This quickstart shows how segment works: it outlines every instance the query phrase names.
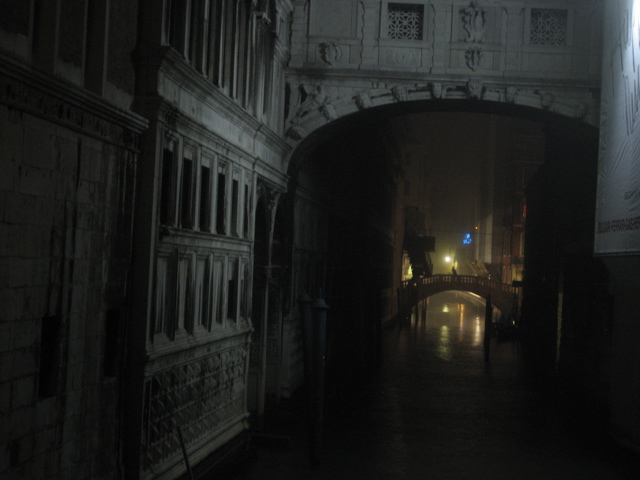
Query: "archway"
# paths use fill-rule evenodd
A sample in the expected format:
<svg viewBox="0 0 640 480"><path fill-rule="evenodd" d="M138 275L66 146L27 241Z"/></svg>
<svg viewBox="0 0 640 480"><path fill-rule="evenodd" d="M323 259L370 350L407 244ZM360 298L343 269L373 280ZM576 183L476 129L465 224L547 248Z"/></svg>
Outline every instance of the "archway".
<svg viewBox="0 0 640 480"><path fill-rule="evenodd" d="M330 122L305 138L291 156L289 170L292 180L289 194L295 198L293 231L328 231L324 244L318 235L308 250L326 265L324 281L326 297L331 307L329 338L329 370L343 373L350 368L368 368L380 362L381 354L379 348L381 331L398 317L398 291L402 282L399 270L406 227L404 210L413 165L421 161L416 155L421 147L426 157L438 150L433 145L437 143L463 143L467 138L438 138L441 134L425 131L426 145L420 138L420 124L426 114L433 125L444 119L449 122L470 122L471 115L475 120L474 129L483 128L491 134L482 138L484 160L495 170L520 161L521 191L504 190L514 180L502 170L498 177L491 172L480 186L493 195L491 202L479 196L479 203L485 202L483 228L491 230L477 248L490 252L487 272L501 281L524 280L513 274L512 266L519 261L519 276L525 271L524 288L525 307L535 305L522 320L529 323L528 338L545 345L544 358L556 360L556 347L559 269L552 269L574 250L589 251L592 239L589 231L593 223L594 203L584 201L595 188L598 130L580 119L565 117L548 111L509 104L468 100L401 102L382 107L368 109ZM504 254L495 244L517 244L524 251L524 238L505 240L505 231L518 215L534 218L535 229L528 240L528 255L537 260L528 283L524 254L510 262L507 276L501 258ZM551 216L536 199L551 189L558 211ZM540 294L532 284L541 281L534 273L541 264L546 264L545 294ZM529 162L528 157L534 147L539 154L539 162ZM508 207L494 207L500 202L508 202ZM294 240L294 249L306 250ZM511 200L508 195L518 196L519 203ZM442 162L453 162L454 158L445 158ZM486 173L486 163L478 170ZM558 248L548 252L549 244Z"/></svg>

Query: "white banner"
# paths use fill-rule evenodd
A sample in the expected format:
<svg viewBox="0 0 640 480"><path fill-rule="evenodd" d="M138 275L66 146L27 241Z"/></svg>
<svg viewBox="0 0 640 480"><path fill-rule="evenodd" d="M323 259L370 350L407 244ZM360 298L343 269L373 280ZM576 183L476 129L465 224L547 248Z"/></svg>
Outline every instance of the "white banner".
<svg viewBox="0 0 640 480"><path fill-rule="evenodd" d="M640 253L640 20L640 2L632 0L619 0L605 3L605 15L602 76L602 98L595 236L595 255L603 255Z"/></svg>

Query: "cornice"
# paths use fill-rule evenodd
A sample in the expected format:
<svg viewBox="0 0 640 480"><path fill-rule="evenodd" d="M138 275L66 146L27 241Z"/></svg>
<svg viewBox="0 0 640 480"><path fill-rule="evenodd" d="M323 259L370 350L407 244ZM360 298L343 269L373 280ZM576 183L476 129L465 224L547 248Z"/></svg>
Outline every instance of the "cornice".
<svg viewBox="0 0 640 480"><path fill-rule="evenodd" d="M227 120L255 140L259 139L263 144L284 155L290 148L285 139L271 129L263 122L259 120L207 79L192 68L176 50L166 47L147 47L138 49L135 55L144 57L146 61L151 57L155 57L158 62L156 75L163 74L176 84L180 89L188 91L191 96L221 117ZM161 92L155 92L150 98L158 97L165 110L171 109L173 115L178 115L183 123L187 123L191 126L210 136L215 130L201 120L192 116L186 111L180 109L180 105L175 105L159 94ZM230 144L230 148L239 148ZM143 104L144 99L137 99ZM244 152L253 155L255 152ZM147 61L147 65L154 64ZM154 72L147 72L148 76ZM146 114L152 115L151 111ZM144 98L145 93L141 92Z"/></svg>
<svg viewBox="0 0 640 480"><path fill-rule="evenodd" d="M36 69L23 61L6 55L0 52L0 102L7 105L73 130L112 144L139 151L139 137L148 127L148 122L142 117L132 112L120 109L107 102L101 97L71 83Z"/></svg>

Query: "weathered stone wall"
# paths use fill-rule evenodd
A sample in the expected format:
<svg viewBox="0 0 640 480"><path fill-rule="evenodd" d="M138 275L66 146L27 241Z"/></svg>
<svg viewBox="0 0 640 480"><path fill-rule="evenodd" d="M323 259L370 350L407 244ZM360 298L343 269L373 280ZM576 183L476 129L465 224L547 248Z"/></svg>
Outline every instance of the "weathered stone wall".
<svg viewBox="0 0 640 480"><path fill-rule="evenodd" d="M135 169L137 154L135 135L117 124L115 119L97 119L80 107L56 99L34 88L29 95L40 93L40 102L55 104L58 108L31 113L29 104L19 104L30 96L3 96L0 108L0 140L4 153L1 160L0 207L0 304L1 352L0 407L3 417L0 441L0 473L7 478L116 478L119 446L119 382L122 326L129 268ZM95 120L108 131L120 131L125 136L106 138L88 128ZM58 112L76 119L77 128L66 127L57 120ZM25 86L2 77L3 92Z"/></svg>
<svg viewBox="0 0 640 480"><path fill-rule="evenodd" d="M87 21L108 37L105 14L91 18L86 1L11 2L0 28L0 237L0 477L9 479L120 478L121 390L128 281L130 277L132 229L139 136L147 124L131 112L113 107L131 104L132 88L120 90L108 102L98 99L104 91L105 65L99 61L106 55L105 43L87 44ZM135 44L135 15L120 23L118 35L126 40L129 56ZM118 67L133 78L132 61L123 60ZM114 6L137 4L119 0L108 3ZM82 88L95 79L93 94ZM90 54L96 61L91 69L86 61Z"/></svg>

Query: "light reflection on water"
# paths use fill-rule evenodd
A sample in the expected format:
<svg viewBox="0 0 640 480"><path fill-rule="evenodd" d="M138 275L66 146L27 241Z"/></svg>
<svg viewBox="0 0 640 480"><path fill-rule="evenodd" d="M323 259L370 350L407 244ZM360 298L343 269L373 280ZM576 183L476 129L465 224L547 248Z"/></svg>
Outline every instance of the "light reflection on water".
<svg viewBox="0 0 640 480"><path fill-rule="evenodd" d="M475 347L483 345L484 323L479 313L483 308L484 300L465 294L448 292L433 296L429 299L426 317L425 328L436 329L436 356L446 361L451 361L454 354L454 344L468 343Z"/></svg>

